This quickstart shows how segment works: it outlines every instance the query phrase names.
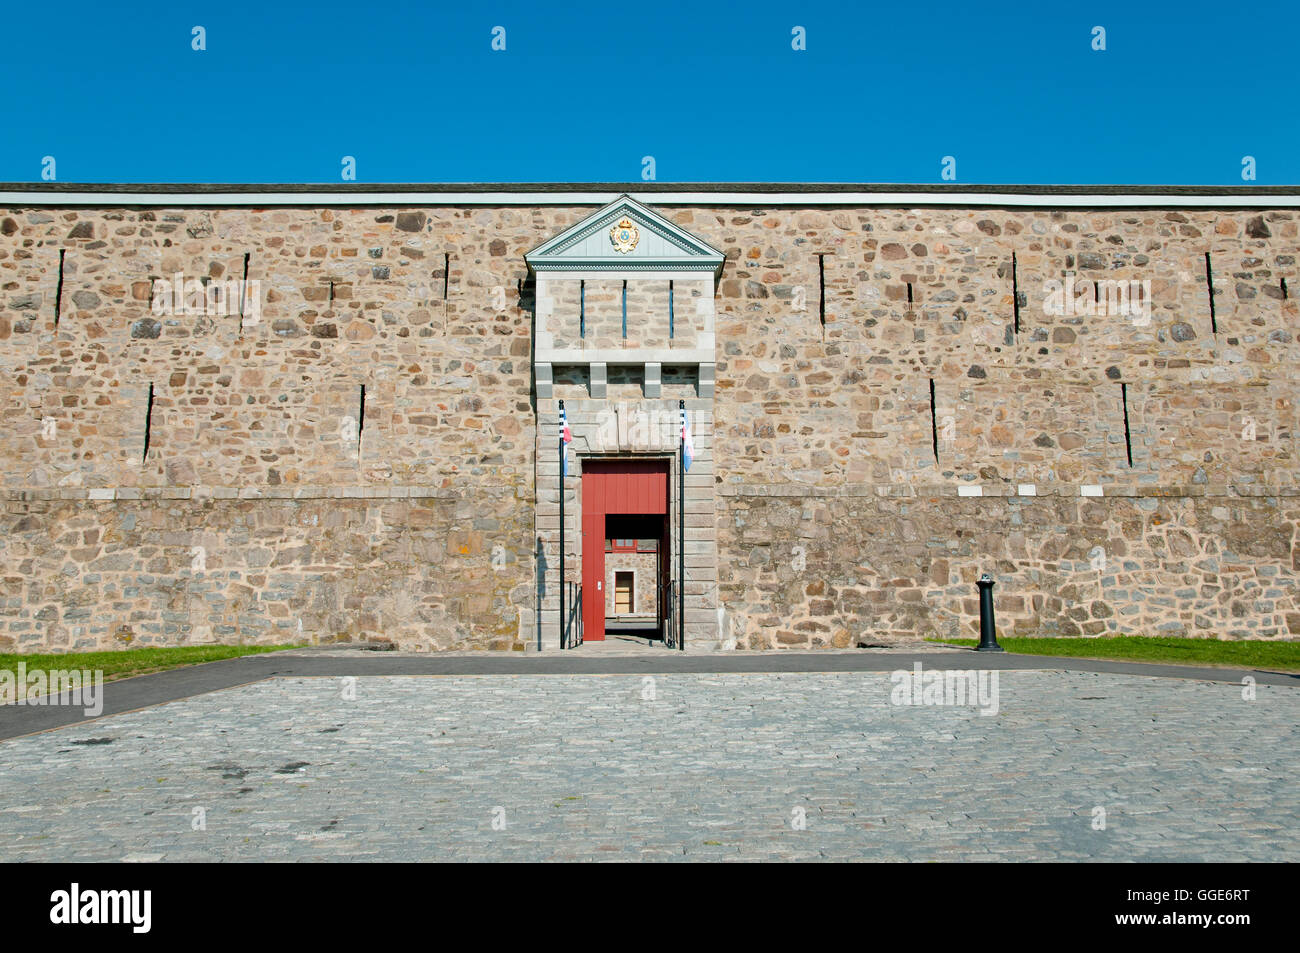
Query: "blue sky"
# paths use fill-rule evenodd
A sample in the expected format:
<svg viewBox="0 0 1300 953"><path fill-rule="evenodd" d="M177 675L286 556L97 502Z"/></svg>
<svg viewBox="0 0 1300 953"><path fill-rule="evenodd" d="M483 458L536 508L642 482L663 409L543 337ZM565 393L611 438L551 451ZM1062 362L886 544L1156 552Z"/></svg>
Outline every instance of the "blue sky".
<svg viewBox="0 0 1300 953"><path fill-rule="evenodd" d="M751 181L940 182L943 156L955 157L957 183L1292 184L1300 182L1300 131L1293 43L1300 21L1300 2L1087 2L741 3L344 3L23 3L7 0L3 17L7 87L0 110L0 181L39 181L44 156L53 156L59 182L338 182L344 156L354 156L359 182L638 181L644 156L653 156L658 181ZM1257 179L1242 183L1242 157L1256 159ZM805 27L807 50L791 49L793 27ZM1092 50L1094 25L1106 28L1106 51ZM206 51L191 49L195 25L206 28ZM505 27L505 52L490 49L495 26Z"/></svg>

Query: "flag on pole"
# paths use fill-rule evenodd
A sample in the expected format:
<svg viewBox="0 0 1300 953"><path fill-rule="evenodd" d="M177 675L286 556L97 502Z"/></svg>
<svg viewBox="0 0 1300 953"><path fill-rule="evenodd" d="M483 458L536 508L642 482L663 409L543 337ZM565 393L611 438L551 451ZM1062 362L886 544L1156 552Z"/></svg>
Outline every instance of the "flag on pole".
<svg viewBox="0 0 1300 953"><path fill-rule="evenodd" d="M681 411L682 417L683 462L684 469L689 471L694 455L693 439L687 422L687 418L684 406Z"/></svg>
<svg viewBox="0 0 1300 953"><path fill-rule="evenodd" d="M572 441L572 435L567 420L567 415L562 405L560 410L561 418L561 428L562 450L561 456L562 470L562 477L567 477L569 464L568 459L568 446Z"/></svg>

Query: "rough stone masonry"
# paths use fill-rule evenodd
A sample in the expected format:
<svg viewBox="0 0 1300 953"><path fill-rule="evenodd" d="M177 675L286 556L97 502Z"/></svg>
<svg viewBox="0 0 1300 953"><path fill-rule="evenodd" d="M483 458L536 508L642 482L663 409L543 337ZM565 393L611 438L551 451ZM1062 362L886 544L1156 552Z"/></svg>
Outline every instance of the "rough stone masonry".
<svg viewBox="0 0 1300 953"><path fill-rule="evenodd" d="M1206 197L1199 206L1152 194L1146 207L1070 204L1049 193L1032 204L984 204L937 189L925 203L772 203L760 191L740 200L634 190L650 209L726 257L712 282L668 285L650 273L627 284L557 285L543 309L525 254L590 217L600 201L562 203L543 187L517 187L509 201L440 201L433 186L408 203L376 204L363 192L334 189L318 204L277 204L243 193L188 203L145 188L127 204L81 200L47 185L0 186L0 323L4 528L0 541L0 652L157 645L386 639L410 649L522 648L537 632L539 557L550 610L557 606L556 400L596 431L605 415L690 405L701 464L688 475L687 618L690 643L739 648L823 647L977 631L975 579L992 571L1003 632L1054 635L1132 634L1271 639L1300 636L1296 257L1298 199L1252 209ZM244 282L258 297L224 313L156 314L154 287L177 276L204 283ZM665 365L534 370L539 319L558 346L662 349ZM1149 283L1149 310L1113 314L1112 281ZM568 572L578 578L577 488L570 486ZM714 363L673 366L672 346L699 348L711 345ZM1069 280L1073 307L1048 307L1047 287ZM671 457L677 447L672 415L652 442ZM664 309L671 299L676 327L665 339Z"/></svg>

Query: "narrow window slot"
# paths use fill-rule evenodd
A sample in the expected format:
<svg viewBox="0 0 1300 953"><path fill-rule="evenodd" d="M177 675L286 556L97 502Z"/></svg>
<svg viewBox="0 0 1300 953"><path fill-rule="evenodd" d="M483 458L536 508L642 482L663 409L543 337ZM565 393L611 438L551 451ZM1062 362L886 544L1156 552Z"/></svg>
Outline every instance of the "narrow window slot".
<svg viewBox="0 0 1300 953"><path fill-rule="evenodd" d="M1016 253L1013 251L1012 266L1013 290L1013 327L1016 334L1020 334L1020 310L1018 286L1018 265Z"/></svg>
<svg viewBox="0 0 1300 953"><path fill-rule="evenodd" d="M1121 391L1123 407L1127 460L1130 470L1133 466L1130 422L1127 398L1127 383L1121 383Z"/></svg>
<svg viewBox="0 0 1300 953"><path fill-rule="evenodd" d="M240 319L240 330L242 334L243 320L245 314L248 279L249 263L251 254L246 252L244 256L243 269L243 280L241 284Z"/></svg>
<svg viewBox="0 0 1300 953"><path fill-rule="evenodd" d="M357 444L358 442L358 455L360 457L362 436L365 420L365 396L366 388L365 384L361 384L359 388L358 423Z"/></svg>
<svg viewBox="0 0 1300 953"><path fill-rule="evenodd" d="M937 421L936 410L936 392L934 379L929 379L930 402L930 406L932 430L932 448L936 466L939 462L938 451Z"/></svg>
<svg viewBox="0 0 1300 953"><path fill-rule="evenodd" d="M913 286L911 282L907 282L907 302L910 307L914 302L913 290Z"/></svg>
<svg viewBox="0 0 1300 953"><path fill-rule="evenodd" d="M580 338L585 338L585 280L580 280Z"/></svg>
<svg viewBox="0 0 1300 953"><path fill-rule="evenodd" d="M331 306L334 300L335 288L335 283L332 279L329 284L329 296L328 300Z"/></svg>
<svg viewBox="0 0 1300 953"><path fill-rule="evenodd" d="M672 284L672 278L668 278L668 337L671 338L673 331L673 302L672 297L673 293ZM1282 284L1282 297L1286 298L1287 279L1283 277Z"/></svg>
<svg viewBox="0 0 1300 953"><path fill-rule="evenodd" d="M141 460L143 464L147 458L149 450L151 434L151 422L154 399L154 384L150 382L147 401L145 427L144 442Z"/></svg>
<svg viewBox="0 0 1300 953"><path fill-rule="evenodd" d="M824 265L825 254L818 254L819 284L819 317L824 337L826 319L825 300L825 278L824 274L825 270Z"/></svg>
<svg viewBox="0 0 1300 953"><path fill-rule="evenodd" d="M1217 334L1217 324L1214 293L1211 256L1208 250L1205 254L1207 292L1208 290L1212 333Z"/></svg>
<svg viewBox="0 0 1300 953"><path fill-rule="evenodd" d="M448 300L449 296L449 275L450 271L449 260L449 253L444 253L444 275L443 296L444 300Z"/></svg>
<svg viewBox="0 0 1300 953"><path fill-rule="evenodd" d="M1286 278L1282 277L1280 281L1281 292L1283 300L1288 300L1288 288Z"/></svg>
<svg viewBox="0 0 1300 953"><path fill-rule="evenodd" d="M622 284L622 297L621 301L622 313L622 338L627 339L627 280L625 279Z"/></svg>
<svg viewBox="0 0 1300 953"><path fill-rule="evenodd" d="M66 249L60 249L59 256L59 269L56 296L54 320L55 328L59 327L61 312L61 299L64 282L64 266Z"/></svg>

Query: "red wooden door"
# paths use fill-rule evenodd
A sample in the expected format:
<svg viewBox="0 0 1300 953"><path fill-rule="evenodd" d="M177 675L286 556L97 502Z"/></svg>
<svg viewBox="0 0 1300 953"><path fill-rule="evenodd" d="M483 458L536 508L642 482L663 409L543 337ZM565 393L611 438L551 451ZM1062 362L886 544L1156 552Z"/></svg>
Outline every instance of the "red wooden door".
<svg viewBox="0 0 1300 953"><path fill-rule="evenodd" d="M583 477L583 512L588 510L588 493L592 492L601 511L606 514L667 514L667 461L653 460L612 460L585 463Z"/></svg>
<svg viewBox="0 0 1300 953"><path fill-rule="evenodd" d="M605 594L603 586L605 572L604 533L605 515L603 511L592 512L586 505L586 485L584 476L584 503L582 515L582 612L584 641L603 641L605 637Z"/></svg>
<svg viewBox="0 0 1300 953"><path fill-rule="evenodd" d="M668 462L661 460L626 460L584 461L582 479L582 572L584 641L602 641L605 637L605 607L608 594L604 591L605 561L605 515L667 514Z"/></svg>

